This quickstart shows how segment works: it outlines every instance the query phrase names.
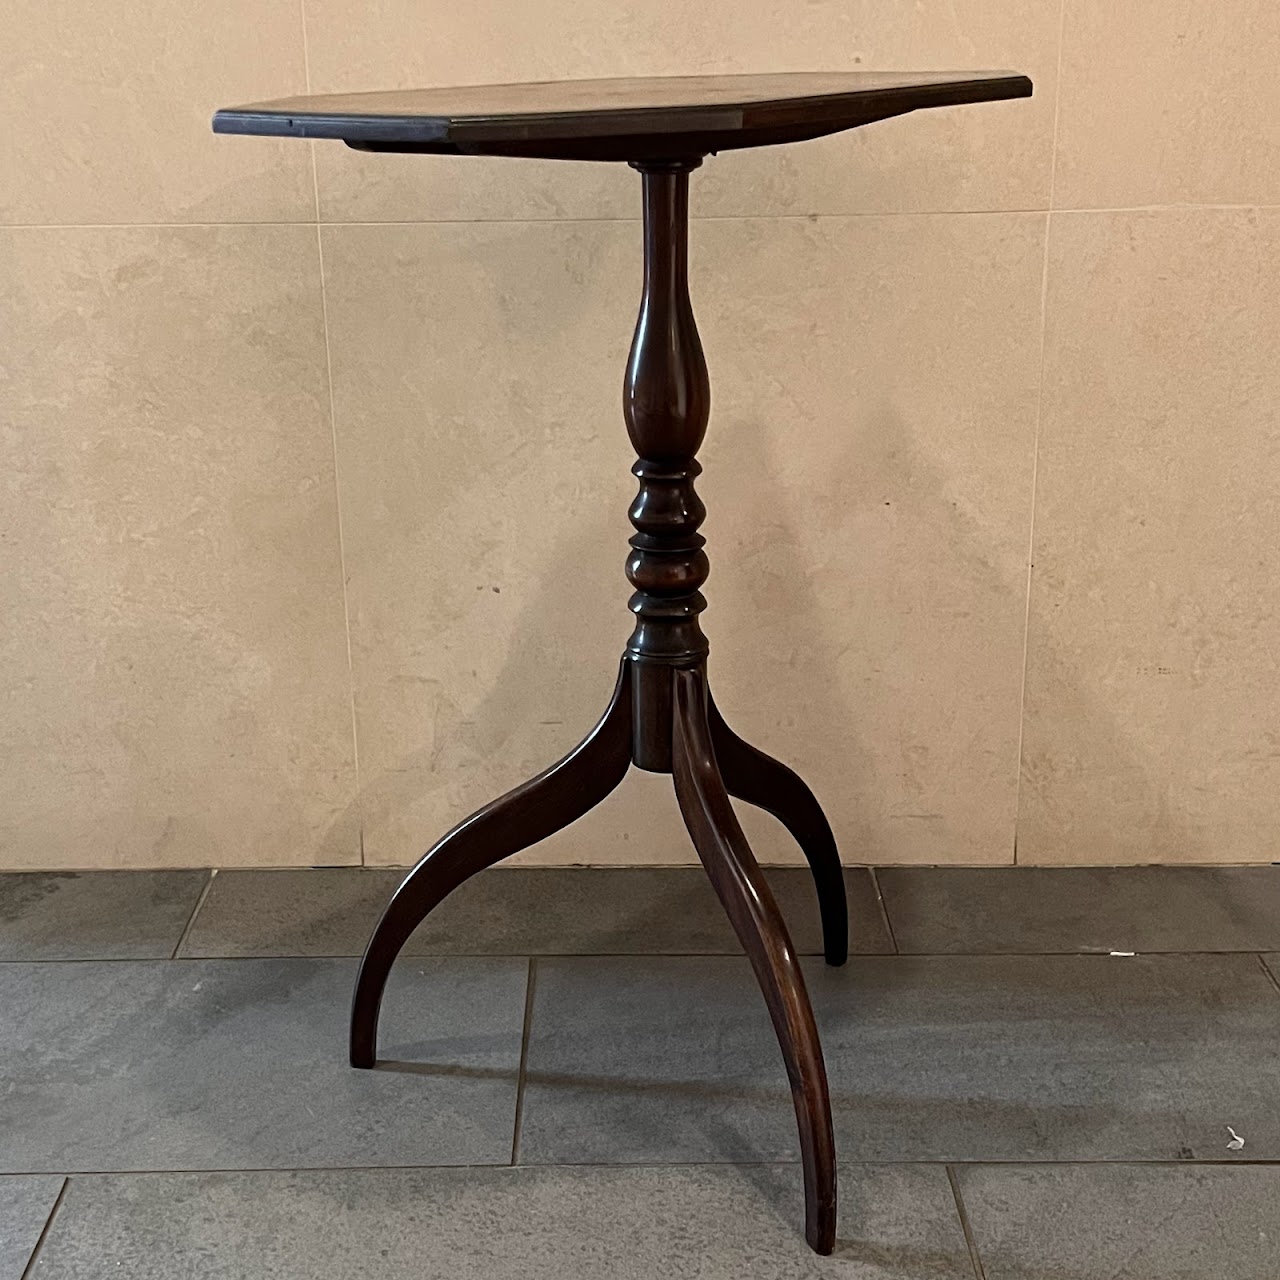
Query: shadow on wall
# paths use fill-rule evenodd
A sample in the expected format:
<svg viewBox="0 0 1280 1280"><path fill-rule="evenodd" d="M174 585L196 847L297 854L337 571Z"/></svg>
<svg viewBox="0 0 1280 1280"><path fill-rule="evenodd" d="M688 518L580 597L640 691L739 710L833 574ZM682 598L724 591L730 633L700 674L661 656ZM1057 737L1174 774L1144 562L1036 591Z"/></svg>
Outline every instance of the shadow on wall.
<svg viewBox="0 0 1280 1280"><path fill-rule="evenodd" d="M908 833L915 824L943 821L960 831L994 825L1002 832L1000 848L972 855L957 842L957 860L1006 861L1012 856L1018 736L1016 699L1022 671L978 677L993 619L1021 629L1026 597L1025 566L1006 570L981 521L957 502L940 452L896 404L890 387L849 388L870 407L854 413L820 471L839 483L812 484L794 464L790 423L713 408L700 489L708 505L709 609L703 620L712 642L712 674L718 702L734 730L806 775L829 813L846 863L934 861L939 839L919 843ZM620 502L605 493L583 495L574 530L549 547L536 591L528 593L513 625L514 643L486 693L467 711L447 750L430 743L398 759L396 769L361 778L365 828L378 828L425 793L447 786L467 759L485 763L515 740L536 744L512 754L488 800L550 764L581 739L604 708L630 623L623 577L630 481ZM1063 713L1107 732L1107 758L1141 764L1109 709L1082 693L1067 652L1055 647L1051 657L1077 701ZM764 861L785 843L770 819L747 817L748 831ZM593 589L590 548L616 546L616 577ZM422 831L419 848L378 851L377 861L411 862L444 832ZM631 461L619 406L615 405L618 476ZM844 381L839 352L818 350L812 365ZM1207 855L1181 827L1161 842ZM574 707L575 722L553 725L544 718L551 707ZM1005 785L1008 812L992 819L989 799ZM830 531L830 543L816 555L808 551L819 531ZM1001 495L992 484L987 500L1025 501L1025 494ZM540 724L556 731L551 739L525 731ZM1046 779L1028 770L1025 785L1040 787ZM972 793L963 784L966 769L976 778ZM711 351L713 402L718 378ZM813 416L796 402L796 419Z"/></svg>
<svg viewBox="0 0 1280 1280"><path fill-rule="evenodd" d="M789 447L784 427L768 427L756 416L718 422L721 456L730 448L741 508L769 514L749 527L733 553L755 582L738 593L739 624L726 627L714 652L738 656L754 646L777 658L753 680L721 686L717 694L727 717L746 737L784 757L815 783L848 864L921 861L898 828L931 817L931 793L948 797L946 770L965 770L969 751L996 750L1008 739L1008 706L995 700L990 686L970 695L969 670L981 657L988 620L996 611L1013 610L1021 630L1026 598L1025 564L1012 573L1000 563L981 524L953 496L945 466L884 390L870 392L872 407L852 421L823 470L842 479L839 485L781 488L775 478L786 475ZM1041 639L1062 690L1055 703L1065 721L1088 725L1100 757L1125 763L1135 780L1159 787L1113 711L1094 695L1064 646ZM1161 803L1152 862L1171 847L1187 860L1213 860L1213 851ZM1025 789L1050 781L1017 759L1021 725L1014 725L1013 748L991 765L1010 779L1008 829L1015 835L1014 789L1021 766ZM931 727L939 716L973 722L952 736L961 748L944 762L935 758ZM825 742L837 744L840 782L817 786ZM803 532L839 530L828 555L805 553ZM713 513L727 504L715 502L718 467L709 465L708 505ZM895 703L920 718L915 727L893 715ZM847 608L833 607L844 585L850 590ZM1101 847L1092 860L1106 862L1114 853ZM712 555L729 540L713 536ZM714 606L707 629L716 638Z"/></svg>
<svg viewBox="0 0 1280 1280"><path fill-rule="evenodd" d="M625 590L594 605L582 598L580 545L597 546L615 541L619 522L603 508L582 511L577 532L554 543L535 591L529 592L511 627L516 640L482 698L467 709L448 748L425 741L422 747L398 758L395 768L371 777L362 773L359 805L366 828L380 828L389 816L424 794L447 786L459 756L479 762L499 754L530 725L554 727L559 746L551 748L545 759L529 761L525 750L509 758L503 780L483 804L555 762L586 735L607 706L614 684L616 665L629 631ZM444 833L444 829L424 833L421 849L381 850L379 860L413 861ZM578 723L551 726L546 718L555 707L589 704ZM621 553L617 556L619 586L626 588ZM440 766L447 749L451 764L443 773ZM616 640L603 639L606 628L614 631ZM468 813L459 811L449 823L462 820ZM431 735L424 725L424 741Z"/></svg>

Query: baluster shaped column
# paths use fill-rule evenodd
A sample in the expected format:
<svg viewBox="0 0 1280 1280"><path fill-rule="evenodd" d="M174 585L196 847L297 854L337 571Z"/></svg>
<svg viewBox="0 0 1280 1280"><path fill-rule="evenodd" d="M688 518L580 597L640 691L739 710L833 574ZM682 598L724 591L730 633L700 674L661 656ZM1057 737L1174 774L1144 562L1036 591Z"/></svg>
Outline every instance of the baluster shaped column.
<svg viewBox="0 0 1280 1280"><path fill-rule="evenodd" d="M644 237L644 279L642 299L624 384L624 419L638 459L632 469L640 488L628 514L635 529L625 571L635 590L628 605L637 620L626 653L634 663L635 765L664 773L671 769L672 668L701 665L709 648L698 619L707 604L700 590L710 569L699 529L706 510L693 485L702 468L694 457L705 435L710 409L709 379L687 286L688 175L701 159L687 158L635 164L643 179Z"/></svg>

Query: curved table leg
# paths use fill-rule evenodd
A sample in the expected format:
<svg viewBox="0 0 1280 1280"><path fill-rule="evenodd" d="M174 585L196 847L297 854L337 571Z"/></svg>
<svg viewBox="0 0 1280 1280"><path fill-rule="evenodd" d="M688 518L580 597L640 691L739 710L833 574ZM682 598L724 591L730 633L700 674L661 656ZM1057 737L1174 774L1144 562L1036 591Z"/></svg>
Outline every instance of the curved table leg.
<svg viewBox="0 0 1280 1280"><path fill-rule="evenodd" d="M825 960L836 967L845 963L848 953L848 913L843 871L832 830L813 792L793 770L744 741L725 723L708 690L707 703L709 727L717 763L728 793L773 815L788 829L807 859L815 883L823 929Z"/></svg>
<svg viewBox="0 0 1280 1280"><path fill-rule="evenodd" d="M826 1072L816 1025L799 965L782 917L736 819L717 764L710 728L705 670L681 670L674 673L676 698L673 757L675 788L680 807L702 863L750 959L769 1008L786 1065L799 1127L806 1201L806 1239L818 1254L829 1254L834 1246L836 1219L836 1177L833 1134Z"/></svg>
<svg viewBox="0 0 1280 1280"><path fill-rule="evenodd" d="M624 659L610 704L596 727L575 749L542 773L467 818L430 849L407 876L386 907L372 935L361 962L353 998L350 1032L350 1064L367 1069L375 1064L377 1025L383 990L393 962L415 928L449 894L471 876L571 824L605 798L621 782L631 763L632 722L630 690L631 664Z"/></svg>

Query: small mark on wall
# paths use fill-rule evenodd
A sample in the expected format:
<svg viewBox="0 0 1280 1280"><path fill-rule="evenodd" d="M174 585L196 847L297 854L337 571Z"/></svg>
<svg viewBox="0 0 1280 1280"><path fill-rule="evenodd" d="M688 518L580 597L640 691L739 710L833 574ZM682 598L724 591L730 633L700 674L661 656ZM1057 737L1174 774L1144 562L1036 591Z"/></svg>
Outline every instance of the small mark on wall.
<svg viewBox="0 0 1280 1280"><path fill-rule="evenodd" d="M1169 666L1148 664L1146 665L1140 665L1136 668L1136 672L1139 676L1146 677L1158 677L1171 676L1175 674L1174 669Z"/></svg>

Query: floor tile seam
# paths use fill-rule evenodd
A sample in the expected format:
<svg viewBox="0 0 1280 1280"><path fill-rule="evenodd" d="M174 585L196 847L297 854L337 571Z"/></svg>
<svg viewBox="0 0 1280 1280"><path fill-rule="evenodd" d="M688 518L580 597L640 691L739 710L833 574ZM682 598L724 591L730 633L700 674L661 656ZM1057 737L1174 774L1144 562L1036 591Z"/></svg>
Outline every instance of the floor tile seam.
<svg viewBox="0 0 1280 1280"><path fill-rule="evenodd" d="M218 869L214 868L208 872L185 925L169 957L171 960L180 958L184 947L187 943L198 916L210 893L218 873Z"/></svg>
<svg viewBox="0 0 1280 1280"><path fill-rule="evenodd" d="M1263 973L1273 988L1280 994L1280 978L1267 962L1266 955L1269 953L1257 952L1257 959Z"/></svg>
<svg viewBox="0 0 1280 1280"><path fill-rule="evenodd" d="M324 1174L472 1171L532 1171L556 1169L604 1170L615 1169L664 1169L801 1168L799 1156L767 1160L733 1161L661 1159L621 1161L534 1161L513 1165L507 1160L430 1164L260 1166L244 1167L116 1169L55 1170L28 1169L12 1172L0 1171L0 1178L61 1177L69 1181L76 1178L183 1177L253 1175ZM1123 1156L1110 1159L1030 1158L1026 1157L969 1159L953 1157L930 1159L837 1159L838 1167L849 1169L887 1168L1029 1170L1064 1168L1221 1169L1225 1168L1280 1169L1280 1159L1144 1159Z"/></svg>
<svg viewBox="0 0 1280 1280"><path fill-rule="evenodd" d="M537 958L531 955L528 959L528 966L523 1014L520 1056L518 1070L510 1166L519 1165L520 1144L525 1095L528 1076L528 1063L533 1011L536 988Z"/></svg>
<svg viewBox="0 0 1280 1280"><path fill-rule="evenodd" d="M64 1201L71 1181L71 1175L64 1175L62 1183L37 1240L21 1274L20 1280L29 1280L41 1252Z"/></svg>
<svg viewBox="0 0 1280 1280"><path fill-rule="evenodd" d="M1252 946L1231 949L1141 950L1121 955L1102 950L989 951L941 951L850 952L849 962L927 959L1109 959L1243 956L1261 959L1262 953ZM208 953L192 954L188 951L179 955L126 956L84 955L61 957L0 957L0 965L44 965L156 963L194 963L210 961L311 960L359 960L361 952L312 952ZM527 960L532 957L542 961L627 959L632 960L698 960L745 959L742 952L679 951L533 952L527 950L510 952L460 951L403 952L402 959L408 962L439 959ZM821 950L798 952L801 960L818 960L823 956ZM1266 969L1269 979L1276 981L1270 970Z"/></svg>
<svg viewBox="0 0 1280 1280"><path fill-rule="evenodd" d="M948 1163L945 1168L956 1211L969 1254L975 1280L986 1280L986 1275L974 1233L955 1170L952 1164Z"/></svg>
<svg viewBox="0 0 1280 1280"><path fill-rule="evenodd" d="M879 916L886 933L892 954L900 954L900 949L890 913L888 907L888 902L881 885L877 869L871 866L869 873L872 888L877 904Z"/></svg>

